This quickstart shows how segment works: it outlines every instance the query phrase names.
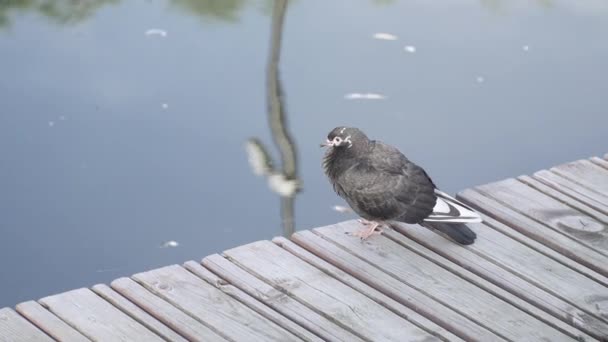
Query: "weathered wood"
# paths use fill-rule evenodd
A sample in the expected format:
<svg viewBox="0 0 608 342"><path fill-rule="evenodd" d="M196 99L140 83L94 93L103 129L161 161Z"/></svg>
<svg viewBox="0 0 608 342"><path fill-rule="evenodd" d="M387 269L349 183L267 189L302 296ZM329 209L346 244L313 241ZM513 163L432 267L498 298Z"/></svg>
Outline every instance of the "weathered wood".
<svg viewBox="0 0 608 342"><path fill-rule="evenodd" d="M270 286L234 265L219 255L215 254L204 258L205 264L223 278L220 278L203 267L198 263L191 261L186 263L184 267L196 275L202 278L223 292L237 299L267 318L306 341L338 340L351 341L360 341L357 337L347 332L291 298L280 293Z"/></svg>
<svg viewBox="0 0 608 342"><path fill-rule="evenodd" d="M309 231L302 231L292 235L292 240L323 259L330 262L344 271L390 297L431 320L437 324L466 340L502 340L499 336L486 329L460 314L449 306L439 302L408 285L403 283L378 269L361 259L339 248Z"/></svg>
<svg viewBox="0 0 608 342"><path fill-rule="evenodd" d="M581 201L576 200L567 194L556 189L534 178L527 176L520 176L516 179L537 191L542 193L566 205L575 209L579 212L591 217L604 224L607 224L603 220L608 220L608 214L604 212L593 207Z"/></svg>
<svg viewBox="0 0 608 342"><path fill-rule="evenodd" d="M0 342L51 342L54 340L33 325L10 308L2 308L0 311Z"/></svg>
<svg viewBox="0 0 608 342"><path fill-rule="evenodd" d="M605 169L595 164L588 160L581 160L557 166L550 169L552 171L562 176L582 185L595 192L608 196L608 170Z"/></svg>
<svg viewBox="0 0 608 342"><path fill-rule="evenodd" d="M135 340L158 341L163 341L160 337L149 330L104 300L88 289L82 288L60 294L47 297L40 299L39 302L57 316L90 339L96 341L131 341Z"/></svg>
<svg viewBox="0 0 608 342"><path fill-rule="evenodd" d="M608 328L608 324L600 318L605 314L604 309L598 309L592 301L598 302L604 295L608 295L608 288L533 250L511 239L486 225L476 224L468 226L479 235L474 245L463 248L419 225L395 225L395 231L383 232L386 236L455 273L472 283L485 289L496 296L529 313L537 318L577 339L590 337L565 323L566 322L597 338L604 337ZM568 289L562 292L563 287Z"/></svg>
<svg viewBox="0 0 608 342"><path fill-rule="evenodd" d="M135 274L132 278L154 293L211 327L216 331L221 331L222 335L232 340L241 341L261 340L268 341L294 341L299 339L291 333L265 318L253 310L225 294L180 266L174 265L142 273Z"/></svg>
<svg viewBox="0 0 608 342"><path fill-rule="evenodd" d="M359 292L365 295L396 314L408 320L433 335L445 341L462 341L461 339L449 331L423 315L424 307L418 305L413 309L406 306L378 290L363 282L351 275L343 271L334 265L303 248L291 241L283 237L275 237L272 242L294 255L326 273ZM471 325L482 333L482 337L490 333L482 328L470 322L464 321L465 331ZM443 317L443 320L449 321L450 317L450 313L446 313L448 317ZM380 278L376 280L381 283L384 278ZM299 232L297 236L300 237L303 232ZM493 334L492 337L499 338Z"/></svg>
<svg viewBox="0 0 608 342"><path fill-rule="evenodd" d="M393 313L367 297L301 260L275 245L267 241L260 241L223 252L231 261L270 284L281 292L296 299L311 308L321 313L339 325L364 339L375 341L430 341L439 339Z"/></svg>
<svg viewBox="0 0 608 342"><path fill-rule="evenodd" d="M543 170L535 173L534 178L547 185L603 213L604 214L608 215L608 197L596 192L592 191L581 185L559 175L547 170Z"/></svg>
<svg viewBox="0 0 608 342"><path fill-rule="evenodd" d="M608 161L605 160L598 157L594 157L590 158L590 161L595 164L602 167L607 170L608 170Z"/></svg>
<svg viewBox="0 0 608 342"><path fill-rule="evenodd" d="M92 287L92 290L101 297L143 325L147 328L163 338L170 341L188 341L166 326L140 308L118 293L113 290L108 286L104 284L98 284Z"/></svg>
<svg viewBox="0 0 608 342"><path fill-rule="evenodd" d="M133 280L129 278L120 278L111 282L111 287L119 293L140 307L148 313L190 341L226 341L221 335L161 298L151 293Z"/></svg>
<svg viewBox="0 0 608 342"><path fill-rule="evenodd" d="M590 248L579 243L571 238L540 223L514 210L503 205L492 198L486 196L475 190L469 189L460 192L460 198L481 212L495 219L508 225L521 233L530 237L572 259L598 272L604 276L608 276L608 262L605 256Z"/></svg>
<svg viewBox="0 0 608 342"><path fill-rule="evenodd" d="M40 329L53 338L60 341L91 341L63 321L43 307L38 303L34 301L28 301L18 304L16 307L16 311L35 325Z"/></svg>
<svg viewBox="0 0 608 342"><path fill-rule="evenodd" d="M498 201L503 205L573 239L603 255L608 266L608 230L605 226L608 222L608 216L601 213L581 203L577 206L584 210L585 214L525 184L514 179L509 179L476 187L475 190Z"/></svg>
<svg viewBox="0 0 608 342"><path fill-rule="evenodd" d="M572 270L608 288L608 277L605 276L575 261L531 238L510 227L505 224L490 217L482 214L484 225L488 226L515 241L531 249L563 265L568 267Z"/></svg>
<svg viewBox="0 0 608 342"><path fill-rule="evenodd" d="M421 292L441 303L448 305L462 315L493 332L507 339L518 341L526 339L568 340L567 336L512 305L492 295L488 292L473 284L468 282L439 266L435 263L383 236L377 236L362 243L360 239L354 236L348 235L361 228L361 225L347 224L342 224L338 230L333 226L315 228L314 232L351 253L365 260L401 282L417 289Z"/></svg>

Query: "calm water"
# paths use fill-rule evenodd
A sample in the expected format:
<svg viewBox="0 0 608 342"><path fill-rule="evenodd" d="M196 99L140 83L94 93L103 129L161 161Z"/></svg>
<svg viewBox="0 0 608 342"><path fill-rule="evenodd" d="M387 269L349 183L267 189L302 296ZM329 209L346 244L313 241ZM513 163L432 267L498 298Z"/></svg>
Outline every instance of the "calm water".
<svg viewBox="0 0 608 342"><path fill-rule="evenodd" d="M320 168L320 143L332 127L345 124L359 126L371 136L398 146L412 159L425 167L438 185L451 193L481 183L518 175L579 158L608 152L606 133L608 125L608 4L603 0L575 1L447 1L440 5L421 1L293 1L285 13L280 66L284 101L275 113L285 118L271 130L266 96L276 95L277 88L267 84L267 66L271 43L273 2L180 0L158 1L91 0L75 7L74 1L4 1L0 1L0 307L161 266L199 258L238 245L283 234L281 211L289 217L291 201L270 189L269 178L254 175L243 144L255 137L272 158L275 171L299 178L303 188L293 198L296 229L305 229L350 218L331 209L342 203L331 190ZM286 132L293 144L275 145L272 131L279 142ZM396 40L373 39L375 33L386 33ZM362 99L353 94L377 94L375 99ZM177 241L178 247L161 248L163 242Z"/></svg>

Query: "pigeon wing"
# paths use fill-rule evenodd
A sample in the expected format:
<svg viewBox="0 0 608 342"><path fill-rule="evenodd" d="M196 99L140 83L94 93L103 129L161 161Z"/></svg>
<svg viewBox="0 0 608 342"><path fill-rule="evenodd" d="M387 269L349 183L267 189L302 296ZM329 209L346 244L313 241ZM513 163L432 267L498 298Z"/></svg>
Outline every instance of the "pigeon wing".
<svg viewBox="0 0 608 342"><path fill-rule="evenodd" d="M339 177L337 182L344 194L344 198L359 215L367 219L376 220L397 220L409 223L418 223L429 215L435 205L436 197L433 183L422 169L410 161L394 147L380 143L376 143L371 152L361 159Z"/></svg>

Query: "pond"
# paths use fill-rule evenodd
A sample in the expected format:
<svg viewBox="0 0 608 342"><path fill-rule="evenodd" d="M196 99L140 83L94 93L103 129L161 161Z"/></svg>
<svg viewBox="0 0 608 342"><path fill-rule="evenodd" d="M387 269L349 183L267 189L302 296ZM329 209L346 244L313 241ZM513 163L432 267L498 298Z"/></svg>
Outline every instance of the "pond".
<svg viewBox="0 0 608 342"><path fill-rule="evenodd" d="M576 1L542 0L535 1L473 0L443 2L374 0L346 1L292 1L282 16L282 2L235 0L166 0L0 1L0 272L0 307L113 279L157 267L203 257L242 244L352 218L333 209L344 204L332 190L321 169L322 150L318 146L333 127L344 124L360 127L371 137L397 146L411 159L424 167L439 187L448 192L527 173L564 162L608 152L606 132L608 125L608 4L602 0Z"/></svg>

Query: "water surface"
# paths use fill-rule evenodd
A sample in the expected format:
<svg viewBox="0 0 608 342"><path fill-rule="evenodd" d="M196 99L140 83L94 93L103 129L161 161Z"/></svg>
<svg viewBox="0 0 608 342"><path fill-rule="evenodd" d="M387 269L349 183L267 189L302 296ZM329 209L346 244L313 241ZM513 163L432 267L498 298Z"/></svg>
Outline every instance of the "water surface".
<svg viewBox="0 0 608 342"><path fill-rule="evenodd" d="M350 218L331 209L341 203L321 172L319 144L332 127L348 124L363 128L369 136L393 144L426 169L441 188L452 193L471 186L531 172L560 163L608 152L607 138L608 5L603 1L452 1L434 4L423 1L292 1L285 15L278 78L274 87L267 82L273 17L273 1L212 1L190 0L144 1L52 1L0 1L0 268L1 272L0 307L174 263L180 263L249 242L283 234L281 211L289 213L292 203L296 229L306 229ZM287 172L302 183L291 203L270 189L267 178L252 173L243 144L255 137L271 158L277 175ZM269 125L269 100L280 99L273 106L282 125ZM276 146L271 132L285 132L292 144ZM376 32L394 35L395 40L373 39ZM290 151L294 153L295 170L289 170ZM177 247L160 248L167 241L177 241ZM283 99L274 96L282 89Z"/></svg>

